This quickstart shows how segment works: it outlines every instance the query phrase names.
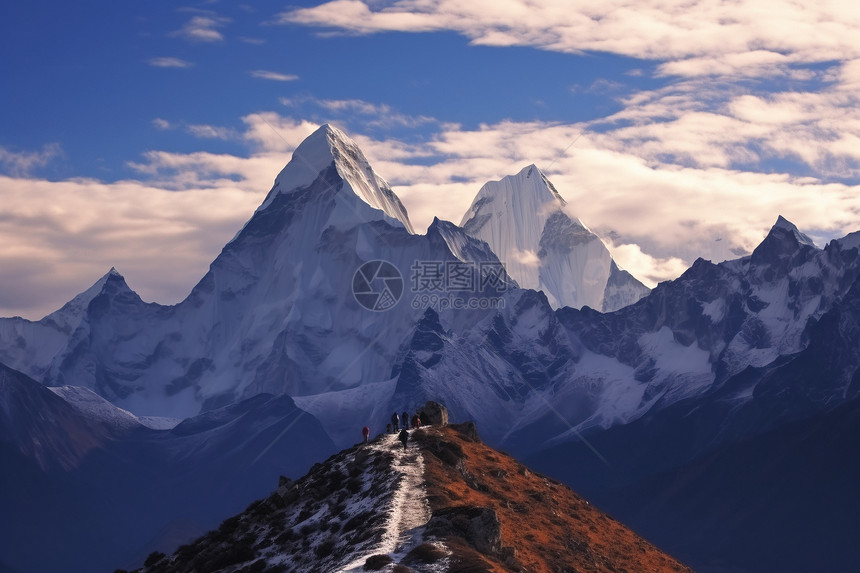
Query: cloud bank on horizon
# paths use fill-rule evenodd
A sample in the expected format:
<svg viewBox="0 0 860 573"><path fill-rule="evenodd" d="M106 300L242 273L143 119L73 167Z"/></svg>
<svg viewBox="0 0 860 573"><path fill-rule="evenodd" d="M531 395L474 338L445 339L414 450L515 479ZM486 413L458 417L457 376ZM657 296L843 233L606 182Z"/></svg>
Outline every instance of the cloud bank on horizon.
<svg viewBox="0 0 860 573"><path fill-rule="evenodd" d="M577 216L604 238L619 263L648 284L676 277L699 256L718 261L749 253L781 213L820 243L860 228L860 7L838 2L734 1L495 1L403 0L388 2L336 0L265 16L241 5L228 15L201 9L176 11L176 22L163 23L157 53L136 56L135 64L158 74L203 74L214 50L228 48L243 57L230 82L271 88L263 101L223 100L222 114L163 104L144 120L150 139L122 160L123 177L73 174L49 177L51 164L72 163L72 142L47 138L29 147L14 139L14 128L0 139L0 314L40 318L116 266L145 299L171 304L185 296L223 246L252 214L296 145L321 122L334 122L356 139L376 169L399 193L417 230L425 228L434 216L458 222L481 185L535 163L546 172ZM390 87L398 78L387 73L389 47L414 50L411 38L425 48L444 41L445 58L478 50L504 70L507 57L529 61L537 51L561 55L562 67L511 68L508 91L489 91L478 123L462 121L458 90L480 92L480 71L451 69L451 85L440 86L436 76L402 96ZM346 76L355 65L324 51L333 45L362 49L364 38L387 38L377 62L363 63L377 88L332 86L299 63L319 57L319 66ZM527 112L504 105L541 74L566 75L566 66L584 62L597 66L582 84L574 74L564 94L547 94ZM300 36L304 49L287 62L267 60L259 55L285 35ZM419 93L436 89L453 93L451 101L416 103ZM451 50L450 33L466 38L468 43ZM571 114L580 97L593 105ZM168 149L153 149L156 139Z"/></svg>

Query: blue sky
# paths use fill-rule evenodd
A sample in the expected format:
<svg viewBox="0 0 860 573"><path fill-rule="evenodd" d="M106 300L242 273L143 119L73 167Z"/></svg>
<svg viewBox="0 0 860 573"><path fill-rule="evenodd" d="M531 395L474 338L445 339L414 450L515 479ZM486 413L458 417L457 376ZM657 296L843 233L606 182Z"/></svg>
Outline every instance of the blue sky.
<svg viewBox="0 0 860 573"><path fill-rule="evenodd" d="M860 228L860 101L860 10L840 2L615 0L477 0L467 3L444 0L338 0L287 4L212 2L177 5L149 2L5 2L0 13L0 265L0 314L37 318L55 309L115 265L144 299L172 304L185 296L223 246L260 203L295 146L321 122L334 122L357 140L376 169L402 198L417 229L424 229L435 215L458 222L481 185L536 163L569 201L570 211L603 237L621 264L650 284L677 276L698 256L720 261L751 251L781 213L821 243Z"/></svg>

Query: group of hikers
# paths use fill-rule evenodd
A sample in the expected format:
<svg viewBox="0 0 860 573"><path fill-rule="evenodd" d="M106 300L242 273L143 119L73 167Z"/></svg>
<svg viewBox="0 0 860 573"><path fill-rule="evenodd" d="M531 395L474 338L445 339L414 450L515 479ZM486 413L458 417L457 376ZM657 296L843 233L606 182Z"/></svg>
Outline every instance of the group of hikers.
<svg viewBox="0 0 860 573"><path fill-rule="evenodd" d="M406 450L409 437L408 429L419 429L422 424L420 417L417 413L410 418L405 410L400 416L396 411L391 418L391 422L386 425L386 433L391 434L399 432L398 438L403 444ZM368 442L370 431L369 427L365 426L362 430L365 445Z"/></svg>

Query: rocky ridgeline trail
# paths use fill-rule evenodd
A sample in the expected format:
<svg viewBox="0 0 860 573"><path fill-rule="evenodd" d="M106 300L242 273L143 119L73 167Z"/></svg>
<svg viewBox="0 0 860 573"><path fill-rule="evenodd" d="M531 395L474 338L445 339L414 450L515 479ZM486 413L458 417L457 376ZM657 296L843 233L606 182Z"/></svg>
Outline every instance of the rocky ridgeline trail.
<svg viewBox="0 0 860 573"><path fill-rule="evenodd" d="M241 514L225 520L218 529L179 549L171 556L153 552L138 573L219 572L297 573L302 572L348 572L368 570L394 570L401 563L398 570L434 573L447 571L446 558L448 552L442 543L423 543L423 526L430 517L423 481L423 454L413 443L405 450L395 435L381 435L366 445L357 445L313 466L307 475L297 481L282 478L277 491L267 498L254 502Z"/></svg>
<svg viewBox="0 0 860 573"><path fill-rule="evenodd" d="M446 426L432 426L412 431L408 449L404 449L395 435L381 435L367 445L357 445L313 466L306 476L294 482L283 477L276 493L250 505L244 513L224 521L218 529L167 556L154 552L139 573L289 572L352 573L371 571L410 573L554 572L559 571L595 572L692 571L584 501L561 483L532 472L512 458L482 444L473 423Z"/></svg>

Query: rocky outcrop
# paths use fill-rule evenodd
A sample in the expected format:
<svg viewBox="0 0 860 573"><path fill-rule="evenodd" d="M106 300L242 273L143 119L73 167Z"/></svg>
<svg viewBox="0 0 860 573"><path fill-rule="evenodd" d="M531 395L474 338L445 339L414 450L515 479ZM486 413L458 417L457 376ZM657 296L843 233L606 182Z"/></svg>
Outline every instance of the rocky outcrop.
<svg viewBox="0 0 860 573"><path fill-rule="evenodd" d="M426 535L443 538L452 537L461 537L470 545L483 554L497 554L501 549L501 524L495 511L485 507L476 507L462 506L445 508L434 512L426 527Z"/></svg>
<svg viewBox="0 0 860 573"><path fill-rule="evenodd" d="M419 417L424 425L434 425L444 426L448 424L448 411L446 407L439 403L434 401L428 401L423 407L419 413Z"/></svg>

